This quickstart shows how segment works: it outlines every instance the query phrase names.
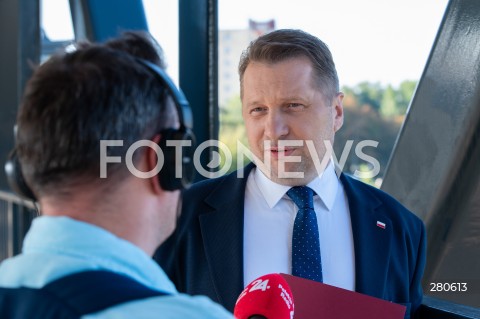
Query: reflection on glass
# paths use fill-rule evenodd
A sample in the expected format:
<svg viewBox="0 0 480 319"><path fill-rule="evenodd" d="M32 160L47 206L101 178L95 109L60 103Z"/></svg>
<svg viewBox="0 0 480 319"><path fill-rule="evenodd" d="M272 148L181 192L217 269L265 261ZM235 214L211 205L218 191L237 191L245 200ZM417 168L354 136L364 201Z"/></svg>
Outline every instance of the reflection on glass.
<svg viewBox="0 0 480 319"><path fill-rule="evenodd" d="M150 32L159 43L164 51L167 64L167 72L174 82L174 83L178 85L179 61L179 23L178 14L179 0L143 0L144 7L148 25Z"/></svg>
<svg viewBox="0 0 480 319"><path fill-rule="evenodd" d="M41 0L40 4L42 29L44 33L44 37L50 41L65 41L74 39L74 34L70 11L69 0Z"/></svg>

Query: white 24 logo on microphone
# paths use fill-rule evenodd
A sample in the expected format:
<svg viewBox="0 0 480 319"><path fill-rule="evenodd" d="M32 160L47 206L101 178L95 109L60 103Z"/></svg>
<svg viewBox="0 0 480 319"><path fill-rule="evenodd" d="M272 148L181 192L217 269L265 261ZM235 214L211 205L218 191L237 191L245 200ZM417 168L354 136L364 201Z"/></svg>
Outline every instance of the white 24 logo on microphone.
<svg viewBox="0 0 480 319"><path fill-rule="evenodd" d="M252 283L252 287L249 289L249 293L250 292L257 290L260 290L265 291L265 290L270 288L270 286L268 286L269 279L262 280L260 279L258 280L257 280Z"/></svg>
<svg viewBox="0 0 480 319"><path fill-rule="evenodd" d="M237 300L237 304L240 299L241 299L249 292L255 291L256 290L260 290L265 291L271 287L269 286L268 285L269 279L261 280L263 279L258 279L256 280L249 285L253 286L249 289L248 290L246 289L242 292Z"/></svg>

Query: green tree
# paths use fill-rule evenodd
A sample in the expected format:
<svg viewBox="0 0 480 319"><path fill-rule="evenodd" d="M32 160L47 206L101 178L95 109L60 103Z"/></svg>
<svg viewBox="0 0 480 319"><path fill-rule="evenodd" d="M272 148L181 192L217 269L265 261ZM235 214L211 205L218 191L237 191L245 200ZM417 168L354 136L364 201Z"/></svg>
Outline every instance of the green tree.
<svg viewBox="0 0 480 319"><path fill-rule="evenodd" d="M410 104L417 85L417 81L407 80L402 82L401 81L399 88L397 92L397 107L400 115L401 113L402 115L406 113L407 109Z"/></svg>
<svg viewBox="0 0 480 319"><path fill-rule="evenodd" d="M243 122L242 117L242 109L240 95L235 95L228 100L225 105L220 107L220 120L222 125L231 125L235 126Z"/></svg>
<svg viewBox="0 0 480 319"><path fill-rule="evenodd" d="M362 82L356 86L353 90L357 98L360 105L361 106L365 104L369 105L374 110L379 113L380 107L380 103L382 99L384 91L380 83L376 83Z"/></svg>
<svg viewBox="0 0 480 319"><path fill-rule="evenodd" d="M224 143L225 143L232 156L232 164L228 172L234 171L237 167L237 141L247 146L248 145L245 128L242 116L242 109L240 97L241 96L237 95L227 101L226 105L220 109L220 121L221 123L219 131L219 140ZM222 157L222 166L226 160Z"/></svg>
<svg viewBox="0 0 480 319"><path fill-rule="evenodd" d="M386 89L384 91L380 105L380 113L383 117L388 118L395 117L393 116L398 115L399 109L398 111L397 104L397 93L393 88L391 85L388 85Z"/></svg>
<svg viewBox="0 0 480 319"><path fill-rule="evenodd" d="M383 86L378 83L363 82L354 87L343 87L342 90L345 94L344 103L344 112L345 122L343 127L336 135L334 149L337 159L341 156L349 140L354 142L352 149L343 170L348 173L352 174L358 169L366 168L366 162L361 160L354 152L355 145L361 141L366 140L372 140L378 142L378 146L375 148L371 147L366 150L367 155L374 157L380 164L380 172L378 177L382 177L384 173L397 136L408 106L413 95L416 85L416 81L403 81L397 89L391 85ZM370 183L375 184L375 180L365 180Z"/></svg>

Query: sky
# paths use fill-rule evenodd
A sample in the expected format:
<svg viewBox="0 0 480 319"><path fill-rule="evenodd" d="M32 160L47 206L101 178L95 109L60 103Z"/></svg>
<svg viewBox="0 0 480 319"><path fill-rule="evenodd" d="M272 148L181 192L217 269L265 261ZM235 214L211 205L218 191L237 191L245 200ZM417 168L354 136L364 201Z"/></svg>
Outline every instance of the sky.
<svg viewBox="0 0 480 319"><path fill-rule="evenodd" d="M327 44L332 52L341 84L352 86L364 81L396 85L405 80L418 80L421 76L447 5L448 0L293 0L218 0L218 13L219 29L247 29L249 19L260 21L275 19L277 28L295 28L304 30L317 36ZM149 27L151 32L164 48L169 66L167 71L178 84L178 28L171 28L178 24L178 0L143 0ZM54 40L72 39L73 35L69 13L68 0L42 0L42 22L48 36Z"/></svg>
<svg viewBox="0 0 480 319"><path fill-rule="evenodd" d="M248 18L260 21L275 19L277 28L298 28L313 34L323 40L329 47L333 55L341 85L354 85L366 81L397 85L405 79L418 80L422 73L448 2L447 0L296 0L244 0L240 1L228 0L219 0L219 28L224 29L240 29L248 27Z"/></svg>

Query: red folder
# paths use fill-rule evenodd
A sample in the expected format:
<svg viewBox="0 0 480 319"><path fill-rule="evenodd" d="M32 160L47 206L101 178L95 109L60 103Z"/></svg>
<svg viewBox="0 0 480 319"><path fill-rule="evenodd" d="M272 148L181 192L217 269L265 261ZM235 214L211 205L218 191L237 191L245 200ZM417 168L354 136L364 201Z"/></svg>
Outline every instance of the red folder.
<svg viewBox="0 0 480 319"><path fill-rule="evenodd" d="M279 274L286 280L290 287L293 295L294 303L294 318L297 319L367 319L403 319L407 307L381 299L325 284L285 274Z"/></svg>

